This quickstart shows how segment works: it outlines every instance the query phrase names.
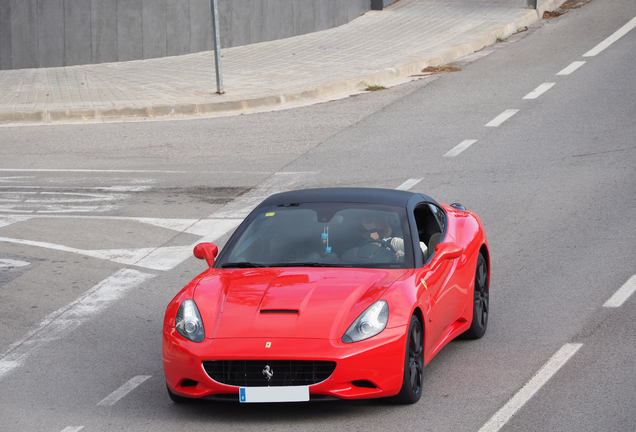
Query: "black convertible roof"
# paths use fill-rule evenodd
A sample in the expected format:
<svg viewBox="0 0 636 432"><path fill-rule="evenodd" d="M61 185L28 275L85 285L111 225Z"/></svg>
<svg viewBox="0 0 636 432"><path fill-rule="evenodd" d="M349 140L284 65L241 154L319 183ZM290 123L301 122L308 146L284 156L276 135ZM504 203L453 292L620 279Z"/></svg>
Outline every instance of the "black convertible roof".
<svg viewBox="0 0 636 432"><path fill-rule="evenodd" d="M371 203L407 207L407 203L415 196L419 202L421 200L433 203L436 201L428 196L411 192L392 189L368 188L356 188L346 187L344 188L326 188L298 190L274 194L263 201L258 207L284 205L299 203L340 202L363 203Z"/></svg>

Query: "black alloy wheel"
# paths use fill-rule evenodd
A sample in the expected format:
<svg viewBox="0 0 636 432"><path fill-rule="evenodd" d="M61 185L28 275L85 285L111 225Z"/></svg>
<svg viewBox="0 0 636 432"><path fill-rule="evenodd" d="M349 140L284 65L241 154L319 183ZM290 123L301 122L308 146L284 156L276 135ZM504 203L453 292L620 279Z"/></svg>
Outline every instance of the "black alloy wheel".
<svg viewBox="0 0 636 432"><path fill-rule="evenodd" d="M474 295L473 312L473 316L471 326L463 335L466 339L477 339L482 337L486 332L488 322L489 308L489 287L488 266L484 256L480 253L478 257L475 279Z"/></svg>
<svg viewBox="0 0 636 432"><path fill-rule="evenodd" d="M413 315L410 322L406 347L404 371L402 388L394 400L399 403L404 404L411 404L415 403L420 399L422 392L424 361L423 338L423 331L421 323L417 316Z"/></svg>

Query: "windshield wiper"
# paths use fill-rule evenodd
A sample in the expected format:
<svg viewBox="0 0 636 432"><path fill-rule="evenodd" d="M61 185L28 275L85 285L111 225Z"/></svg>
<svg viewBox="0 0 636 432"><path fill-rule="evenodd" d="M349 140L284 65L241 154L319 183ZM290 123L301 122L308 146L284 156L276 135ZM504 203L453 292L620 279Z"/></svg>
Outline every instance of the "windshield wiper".
<svg viewBox="0 0 636 432"><path fill-rule="evenodd" d="M248 262L238 262L236 263L227 263L222 265L221 267L224 268L256 268L267 267L269 266Z"/></svg>
<svg viewBox="0 0 636 432"><path fill-rule="evenodd" d="M294 262L290 263L282 263L268 264L268 267L353 267L349 264L335 263L330 263L308 262Z"/></svg>

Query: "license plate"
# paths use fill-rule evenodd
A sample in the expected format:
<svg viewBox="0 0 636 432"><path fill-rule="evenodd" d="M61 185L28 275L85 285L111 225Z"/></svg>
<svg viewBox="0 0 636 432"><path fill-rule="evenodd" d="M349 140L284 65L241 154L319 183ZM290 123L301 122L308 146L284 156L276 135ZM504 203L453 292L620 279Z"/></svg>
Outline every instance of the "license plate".
<svg viewBox="0 0 636 432"><path fill-rule="evenodd" d="M309 386L287 386L283 387L241 387L239 391L240 403L260 403L283 402L304 402L309 401Z"/></svg>

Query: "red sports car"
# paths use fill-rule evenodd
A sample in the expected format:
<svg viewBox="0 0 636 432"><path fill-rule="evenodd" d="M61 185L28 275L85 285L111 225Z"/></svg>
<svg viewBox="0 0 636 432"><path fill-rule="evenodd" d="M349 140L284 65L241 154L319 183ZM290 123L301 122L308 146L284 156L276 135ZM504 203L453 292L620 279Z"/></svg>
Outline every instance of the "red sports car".
<svg viewBox="0 0 636 432"><path fill-rule="evenodd" d="M442 347L457 336L475 339L485 335L489 308L489 248L479 216L458 204L446 205L422 194L393 190L361 188L331 188L285 192L268 197L241 223L217 258L218 248L209 242L197 245L194 255L207 261L210 267L181 290L166 308L163 332L163 361L169 396L177 403L194 398L233 400L244 402L290 402L332 398L349 399L391 397L399 403L415 403L421 397L424 367Z"/></svg>

